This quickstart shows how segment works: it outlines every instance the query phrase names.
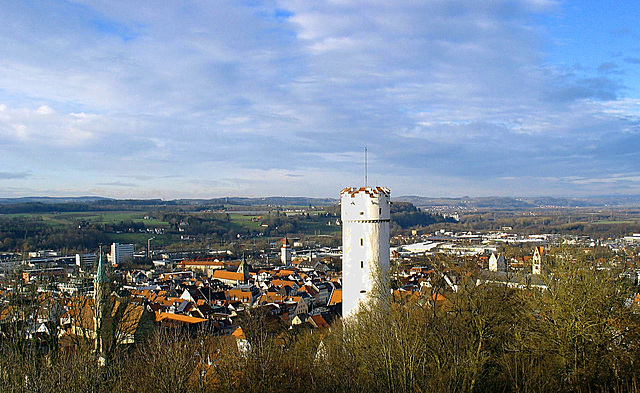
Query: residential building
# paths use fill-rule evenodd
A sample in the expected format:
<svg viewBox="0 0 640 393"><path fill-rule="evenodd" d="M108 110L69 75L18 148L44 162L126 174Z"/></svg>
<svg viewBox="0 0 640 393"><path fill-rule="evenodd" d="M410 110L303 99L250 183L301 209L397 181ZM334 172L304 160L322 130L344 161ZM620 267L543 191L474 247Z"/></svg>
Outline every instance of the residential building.
<svg viewBox="0 0 640 393"><path fill-rule="evenodd" d="M113 265L118 265L126 261L132 261L134 253L134 244L116 243L111 244L111 250L109 259Z"/></svg>

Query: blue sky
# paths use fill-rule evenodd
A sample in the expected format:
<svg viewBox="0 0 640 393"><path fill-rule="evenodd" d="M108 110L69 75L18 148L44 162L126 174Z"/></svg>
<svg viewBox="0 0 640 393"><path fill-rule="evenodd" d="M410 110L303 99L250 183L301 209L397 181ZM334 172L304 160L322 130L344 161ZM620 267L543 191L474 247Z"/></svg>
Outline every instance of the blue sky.
<svg viewBox="0 0 640 393"><path fill-rule="evenodd" d="M363 149L369 148L369 182L391 187L393 195L470 196L578 196L640 193L640 30L635 22L640 10L636 1L479 0L475 1L312 1L302 0L226 2L198 1L6 1L0 3L0 197L97 195L121 198L197 198L274 195L336 197L341 188L363 183Z"/></svg>

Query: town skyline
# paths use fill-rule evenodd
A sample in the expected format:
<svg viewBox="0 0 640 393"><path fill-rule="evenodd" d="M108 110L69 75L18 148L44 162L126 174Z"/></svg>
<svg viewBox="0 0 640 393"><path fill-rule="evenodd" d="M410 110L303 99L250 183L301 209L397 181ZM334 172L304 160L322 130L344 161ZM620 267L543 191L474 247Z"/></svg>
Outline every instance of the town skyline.
<svg viewBox="0 0 640 393"><path fill-rule="evenodd" d="M446 1L388 4L384 2L309 2L283 0L227 4L173 2L169 4L89 1L4 2L0 12L0 197L99 195L114 198L168 199L274 195L336 198L343 187L364 185L363 149L369 149L369 184L390 187L393 196L412 195L439 197L640 195L640 126L640 30L634 20L639 5L633 1L575 2L536 0L466 2Z"/></svg>

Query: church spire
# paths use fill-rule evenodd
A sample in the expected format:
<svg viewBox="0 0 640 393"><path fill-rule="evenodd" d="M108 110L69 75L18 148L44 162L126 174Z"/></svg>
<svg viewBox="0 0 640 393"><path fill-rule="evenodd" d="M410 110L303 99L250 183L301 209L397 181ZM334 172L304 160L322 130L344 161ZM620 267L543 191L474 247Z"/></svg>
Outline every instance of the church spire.
<svg viewBox="0 0 640 393"><path fill-rule="evenodd" d="M95 334L95 350L100 355L103 351L103 339L102 334L105 310L105 306L107 302L108 286L109 280L106 271L106 266L103 261L102 249L99 250L99 259L96 274L94 281L94 292L95 314L94 324Z"/></svg>
<svg viewBox="0 0 640 393"><path fill-rule="evenodd" d="M106 272L106 266L103 262L103 258L102 251L101 249L99 253L99 258L96 275L94 282L97 284L100 283L106 283L109 281Z"/></svg>

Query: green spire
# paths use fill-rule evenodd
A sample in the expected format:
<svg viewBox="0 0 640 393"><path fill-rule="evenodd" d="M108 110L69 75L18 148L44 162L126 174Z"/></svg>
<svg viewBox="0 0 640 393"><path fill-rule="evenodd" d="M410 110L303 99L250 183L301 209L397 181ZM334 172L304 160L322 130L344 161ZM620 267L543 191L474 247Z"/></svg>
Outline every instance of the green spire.
<svg viewBox="0 0 640 393"><path fill-rule="evenodd" d="M109 280L106 273L106 267L104 263L103 262L103 258L101 250L100 253L95 282L98 283L105 283L109 281Z"/></svg>

